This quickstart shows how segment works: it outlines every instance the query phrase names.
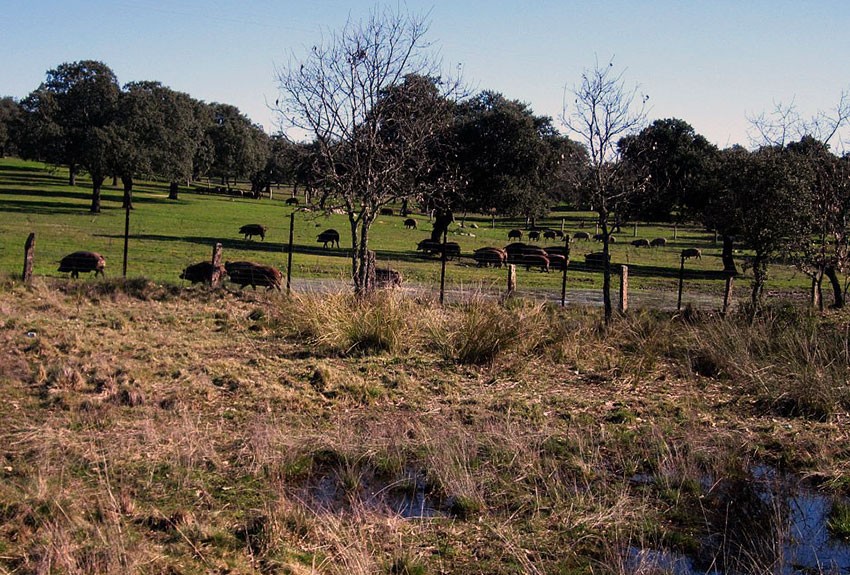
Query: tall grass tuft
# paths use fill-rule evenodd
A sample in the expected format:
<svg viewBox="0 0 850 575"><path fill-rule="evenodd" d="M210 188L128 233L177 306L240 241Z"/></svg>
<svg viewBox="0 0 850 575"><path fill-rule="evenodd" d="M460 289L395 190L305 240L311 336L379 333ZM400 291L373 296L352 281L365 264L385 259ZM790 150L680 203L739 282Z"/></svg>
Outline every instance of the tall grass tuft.
<svg viewBox="0 0 850 575"><path fill-rule="evenodd" d="M769 311L751 322L745 319L732 322L708 321L692 326L688 332L683 352L694 372L705 376L727 378L739 384L742 392L754 396L758 404L779 415L825 420L850 408L850 360L847 329L837 329L820 321L809 311L783 308Z"/></svg>
<svg viewBox="0 0 850 575"><path fill-rule="evenodd" d="M380 291L367 298L359 298L349 293L335 293L297 296L292 300L290 314L297 331L315 345L344 354L363 353L399 352L414 345L417 340L415 330L411 329L412 319L417 313L410 301L397 294L385 291Z"/></svg>
<svg viewBox="0 0 850 575"><path fill-rule="evenodd" d="M427 330L432 344L445 357L459 363L476 365L491 364L499 355L508 351L535 350L548 334L548 319L541 304L521 303L506 308L495 302L478 297L466 303L447 309L443 314L434 316Z"/></svg>

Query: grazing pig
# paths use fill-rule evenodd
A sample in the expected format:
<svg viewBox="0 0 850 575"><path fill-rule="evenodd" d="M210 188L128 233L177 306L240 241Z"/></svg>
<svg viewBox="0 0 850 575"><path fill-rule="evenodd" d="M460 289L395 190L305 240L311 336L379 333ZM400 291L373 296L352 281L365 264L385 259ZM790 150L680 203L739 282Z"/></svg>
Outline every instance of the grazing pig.
<svg viewBox="0 0 850 575"><path fill-rule="evenodd" d="M395 213L394 212L392 208L381 208L379 212L380 215L385 216L391 216Z"/></svg>
<svg viewBox="0 0 850 575"><path fill-rule="evenodd" d="M199 283L212 283L212 279L213 273L216 269L211 262L205 261L187 266L179 276L182 279L190 281L192 284ZM220 275L226 273L226 269L222 266L218 265L218 271Z"/></svg>
<svg viewBox="0 0 850 575"><path fill-rule="evenodd" d="M83 251L78 251L61 258L58 272L70 272L72 278L78 278L80 272L86 273L94 270L96 278L99 275L105 275L104 271L106 264L105 259L99 254L95 252Z"/></svg>
<svg viewBox="0 0 850 575"><path fill-rule="evenodd" d="M335 244L338 249L339 247L339 238L340 240L339 232L334 229L327 229L318 235L317 242L323 242L323 248L327 250L328 244L330 244L332 248Z"/></svg>
<svg viewBox="0 0 850 575"><path fill-rule="evenodd" d="M701 251L697 248L686 248L682 250L681 255L682 260L688 259L692 258L701 259Z"/></svg>
<svg viewBox="0 0 850 575"><path fill-rule="evenodd" d="M479 267L486 267L490 265L497 267L502 267L507 261L508 256L506 251L500 248L490 247L486 247L475 250L473 256Z"/></svg>
<svg viewBox="0 0 850 575"><path fill-rule="evenodd" d="M590 235L588 232L580 231L579 232L575 232L573 235L573 239L578 240L582 240L589 241L590 239Z"/></svg>
<svg viewBox="0 0 850 575"><path fill-rule="evenodd" d="M404 227L407 229L417 229L417 223L415 219L409 218L404 221Z"/></svg>
<svg viewBox="0 0 850 575"><path fill-rule="evenodd" d="M665 238L659 237L650 241L650 246L653 247L662 247L666 246L667 241Z"/></svg>
<svg viewBox="0 0 850 575"><path fill-rule="evenodd" d="M454 257L461 257L461 249L459 244L455 242L446 242L441 248L441 253L444 246L446 259L451 259Z"/></svg>
<svg viewBox="0 0 850 575"><path fill-rule="evenodd" d="M527 272L532 267L539 267L541 271L549 272L550 268L550 261L547 256L536 254L527 254L522 256L522 261L521 263L525 265Z"/></svg>
<svg viewBox="0 0 850 575"><path fill-rule="evenodd" d="M640 239L636 239L631 242L632 246L637 247L650 247L650 242L647 240L642 238Z"/></svg>
<svg viewBox="0 0 850 575"><path fill-rule="evenodd" d="M256 286L266 286L268 290L274 288L280 291L281 287L282 275L280 271L273 267L248 261L239 261L237 262L225 262L224 266L231 282L239 284L242 290L246 285L250 285L256 290Z"/></svg>
<svg viewBox="0 0 850 575"><path fill-rule="evenodd" d="M259 235L263 241L268 227L258 224L248 224L240 227L239 233L244 235L246 240L251 239L255 235Z"/></svg>
<svg viewBox="0 0 850 575"><path fill-rule="evenodd" d="M558 232L554 230L549 229L545 229L547 230L544 230L543 235L544 239L554 239L558 236Z"/></svg>
<svg viewBox="0 0 850 575"><path fill-rule="evenodd" d="M299 200L298 198L293 196L285 200L285 204L288 205L295 206L299 204Z"/></svg>
<svg viewBox="0 0 850 575"><path fill-rule="evenodd" d="M428 254L439 253L441 252L441 242L427 238L417 243L417 251L422 251Z"/></svg>
<svg viewBox="0 0 850 575"><path fill-rule="evenodd" d="M592 266L599 266L603 265L606 261L605 254L602 252L593 252L585 255L585 261L587 265ZM610 253L607 259L610 263Z"/></svg>
<svg viewBox="0 0 850 575"><path fill-rule="evenodd" d="M375 268L375 278L376 284L380 287L397 287L401 286L403 278L401 273L390 268Z"/></svg>
<svg viewBox="0 0 850 575"><path fill-rule="evenodd" d="M539 241L540 237L540 232L536 230L533 230L529 231L528 236L530 241Z"/></svg>
<svg viewBox="0 0 850 575"><path fill-rule="evenodd" d="M509 240L514 239L522 239L522 235L523 235L522 231L518 229L513 229L508 232L508 238Z"/></svg>

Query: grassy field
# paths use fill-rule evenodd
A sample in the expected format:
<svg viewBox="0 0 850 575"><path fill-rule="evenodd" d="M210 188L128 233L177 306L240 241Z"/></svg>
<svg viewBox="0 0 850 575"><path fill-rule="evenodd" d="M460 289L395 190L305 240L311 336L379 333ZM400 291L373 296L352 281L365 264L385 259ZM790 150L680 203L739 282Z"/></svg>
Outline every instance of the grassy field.
<svg viewBox="0 0 850 575"><path fill-rule="evenodd" d="M225 260L248 259L285 268L291 208L283 202L290 191L276 190L275 200L257 200L198 194L185 188L176 202L167 199L166 185L142 181L135 190L135 210L131 213L128 276L180 284L179 273L186 265L209 258L215 242L223 243ZM77 187L68 187L66 170L49 170L41 164L7 158L0 160L0 271L19 274L23 261L23 245L30 231L36 232L36 275L58 277L57 264L63 255L81 249L97 251L107 258L107 273L113 277L121 275L125 214L120 206L121 188L104 187L102 214L89 214L90 192L84 177ZM715 244L713 234L697 228L640 224L626 227L612 250L612 262L630 265L631 289L675 293L679 266L679 253L683 247L700 247L704 258L687 262L686 304L689 294L722 293L720 246ZM319 278L346 281L350 275L350 264L345 247L348 228L347 217L296 211L293 279ZM379 217L373 228L370 241L380 263L400 270L409 282L435 288L439 281L439 262L415 251L416 244L432 231L427 215L413 214L419 225L418 230L406 230L401 215ZM524 222L470 216L463 227L452 225L448 239L460 243L465 257L448 265L447 280L450 287L501 288L505 282L505 270L476 268L470 256L474 249L488 245L505 246L509 229L524 227ZM572 290L600 288L600 273L582 270L585 253L601 249L597 242L573 242L568 287ZM594 230L592 213L555 211L540 224L569 232ZM560 273L547 274L519 269L519 289L560 293ZM806 277L786 266L773 266L769 290L806 292ZM245 241L237 231L245 223L262 223L270 228L265 241ZM327 227L341 231L342 249L322 250L315 237ZM649 249L628 245L633 238L667 237L668 247ZM738 296L746 294L747 272L739 280Z"/></svg>
<svg viewBox="0 0 850 575"><path fill-rule="evenodd" d="M187 290L142 280L79 282L40 277L28 288L7 278L0 286L0 573L308 574L660 574L674 571L652 560L661 552L689 557L702 572L712 566L726 572L771 573L795 560L787 548L791 515L780 491L766 497L762 469L809 479L838 510L847 508L849 477L847 315L833 313L822 317L789 308L771 308L758 320L634 313L604 328L597 313L515 300L507 307L481 300L441 308L432 301L386 294L364 303L344 294L287 297L278 293ZM832 573L827 564L799 563L810 573ZM839 537L843 515L836 511L829 531Z"/></svg>

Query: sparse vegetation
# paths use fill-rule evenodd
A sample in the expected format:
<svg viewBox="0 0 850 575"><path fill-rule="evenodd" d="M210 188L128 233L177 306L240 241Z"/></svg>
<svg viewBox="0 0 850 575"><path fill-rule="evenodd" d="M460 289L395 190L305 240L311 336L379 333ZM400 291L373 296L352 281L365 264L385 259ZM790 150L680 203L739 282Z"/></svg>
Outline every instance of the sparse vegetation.
<svg viewBox="0 0 850 575"><path fill-rule="evenodd" d="M502 305L477 298L441 308L432 302L386 295L360 302L346 294L285 296L274 292L227 292L197 288L178 290L142 280L77 282L37 278L29 289L8 276L0 284L0 419L0 567L9 572L145 572L436 573L635 572L634 546L667 550L737 566L768 560L730 535L730 525L768 541L781 537L782 529L757 533L726 514L743 472L755 463L818 477L840 497L847 483L845 437L847 361L843 348L844 313L818 316L782 307L755 319L693 314L686 319L651 312L625 315L605 327L599 315L580 308L566 310L518 300ZM763 509L781 520L780 509Z"/></svg>

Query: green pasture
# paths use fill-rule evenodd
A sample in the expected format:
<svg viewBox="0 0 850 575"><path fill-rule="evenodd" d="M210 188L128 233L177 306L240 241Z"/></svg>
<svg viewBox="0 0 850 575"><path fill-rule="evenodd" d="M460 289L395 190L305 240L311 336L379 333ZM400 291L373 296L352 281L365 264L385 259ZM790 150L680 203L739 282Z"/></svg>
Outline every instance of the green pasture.
<svg viewBox="0 0 850 575"><path fill-rule="evenodd" d="M190 188L181 188L178 201L168 200L166 183L142 182L135 187L129 230L128 277L143 276L156 281L180 283L179 274L186 265L208 259L216 242L222 242L225 260L252 260L286 269L290 214L296 210L292 278L347 279L350 275L350 232L347 216L301 211L284 203L291 190L278 189L273 200L200 194ZM36 232L35 275L62 276L57 270L59 259L76 250L98 251L107 259L107 275L118 276L122 271L125 213L121 206L122 188L104 185L101 214L91 214L89 180L81 176L76 187L67 186L67 170L12 158L0 158L0 272L14 274L22 270L24 245L29 232ZM721 293L723 285L719 246L712 233L699 228L639 223L626 225L611 248L614 264L629 264L632 289L676 290L681 248L700 247L703 259L685 263L687 291ZM409 282L437 285L440 274L439 260L416 252L416 244L433 229L426 214L414 213L419 229L407 230L400 215L380 216L371 230L370 241L380 264L400 270ZM505 270L477 268L470 254L479 247L508 245L507 232L513 228L524 228L524 221L469 214L462 228L459 221L451 226L448 240L460 243L464 257L447 264L447 283L451 286L503 286ZM601 244L591 241L573 241L568 289L601 287L601 273L582 266L586 253L601 250ZM595 233L593 213L555 210L538 225L573 233L580 230ZM518 269L519 288L560 292L561 272L544 273ZM772 266L770 289L807 289L806 277L787 266ZM264 241L244 239L238 232L241 225L258 222L270 228ZM341 234L341 248L324 250L315 237L326 228L336 228ZM663 237L669 241L664 248L637 248L630 245L632 239ZM737 285L749 282L746 271ZM555 245L552 240L541 240L538 245Z"/></svg>

